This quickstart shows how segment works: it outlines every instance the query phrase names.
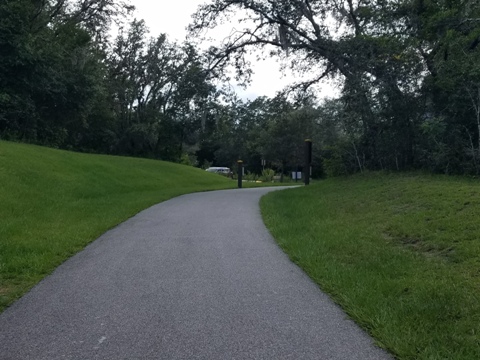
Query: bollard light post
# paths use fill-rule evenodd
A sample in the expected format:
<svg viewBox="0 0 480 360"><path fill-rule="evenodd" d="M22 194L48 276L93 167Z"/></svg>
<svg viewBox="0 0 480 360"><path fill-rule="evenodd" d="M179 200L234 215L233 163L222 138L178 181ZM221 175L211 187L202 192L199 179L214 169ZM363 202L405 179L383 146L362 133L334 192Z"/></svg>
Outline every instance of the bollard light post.
<svg viewBox="0 0 480 360"><path fill-rule="evenodd" d="M306 139L305 142L305 156L304 177L304 181L305 185L309 185L310 181L310 177L312 157L312 142L310 139Z"/></svg>
<svg viewBox="0 0 480 360"><path fill-rule="evenodd" d="M242 188L242 184L243 168L243 162L242 160L238 160L237 163L237 172L238 184L238 188Z"/></svg>

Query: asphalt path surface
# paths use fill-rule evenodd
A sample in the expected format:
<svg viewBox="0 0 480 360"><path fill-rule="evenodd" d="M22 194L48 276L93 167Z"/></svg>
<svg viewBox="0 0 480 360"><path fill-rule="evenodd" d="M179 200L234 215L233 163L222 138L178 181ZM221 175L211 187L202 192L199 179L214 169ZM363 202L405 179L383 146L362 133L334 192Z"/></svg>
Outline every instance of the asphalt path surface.
<svg viewBox="0 0 480 360"><path fill-rule="evenodd" d="M261 196L275 188L258 188L189 194L151 207L106 233L81 252L67 261L0 316L0 360L111 359L339 359L392 359L389 355L374 345L370 337L360 329L295 265L287 257L277 246L261 220L258 202Z"/></svg>

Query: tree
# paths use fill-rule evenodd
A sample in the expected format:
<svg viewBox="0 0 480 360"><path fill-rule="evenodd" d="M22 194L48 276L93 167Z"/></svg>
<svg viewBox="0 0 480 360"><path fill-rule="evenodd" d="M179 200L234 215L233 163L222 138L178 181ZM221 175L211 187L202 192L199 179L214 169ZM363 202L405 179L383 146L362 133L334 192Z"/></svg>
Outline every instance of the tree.
<svg viewBox="0 0 480 360"><path fill-rule="evenodd" d="M103 93L104 68L102 62L101 40L110 22L124 11L132 10L128 5L108 0L84 1L41 1L20 0L1 2L0 7L0 94L0 136L7 138L14 138L62 147L78 146L81 141L79 135L89 126L87 122L98 96Z"/></svg>
<svg viewBox="0 0 480 360"><path fill-rule="evenodd" d="M187 43L182 46L168 41L166 35L162 34L156 38L148 38L148 31L143 20L134 20L126 31L121 32L116 40L108 60L110 86L114 100L114 110L119 123L116 129L118 140L117 149L118 153L144 156L159 157L166 160L179 161L184 151L184 145L196 143L201 120L202 108L216 89L207 81L201 58L196 49Z"/></svg>
<svg viewBox="0 0 480 360"><path fill-rule="evenodd" d="M418 0L410 3L410 22L413 35L417 40L417 47L423 59L427 73L423 88L426 111L421 125L427 141L422 144L423 161L429 168L448 173L479 173L480 130L479 125L479 103L478 92L480 81L480 70L478 65L480 60L480 5L474 1L455 2L451 1L424 1Z"/></svg>
<svg viewBox="0 0 480 360"><path fill-rule="evenodd" d="M221 47L211 49L217 60L212 67L220 67L232 61L240 72L248 49L263 49L264 53L281 57L283 53L289 61L292 69L302 74L312 72L315 76L293 87L305 89L327 77L340 75L344 80L344 92L350 96L350 101L364 127L364 137L370 142L368 156L372 167L380 166L375 144L378 136L378 125L375 121L374 108L382 105L389 114L391 126L397 132L398 150L402 152L402 167L408 167L414 163L413 141L415 128L411 123L415 120L403 105L409 101L408 90L415 86L422 67L417 65L419 56L410 45L410 39L403 34L408 25L397 3L393 1L373 2L363 0L331 1L300 0L286 1L215 0L199 9L190 28L191 34L198 34L199 30L213 27L241 11L248 26L233 33ZM336 24L332 25L330 19L335 19Z"/></svg>
<svg viewBox="0 0 480 360"><path fill-rule="evenodd" d="M477 87L478 51L480 40L479 4L475 1L423 0L401 1L334 0L330 1L310 0L275 1L261 0L213 0L199 8L189 31L195 35L200 30L212 28L225 21L239 18L244 27L234 31L222 45L210 50L213 59L211 68L217 71L230 62L237 66L238 75L249 74L243 67L246 63L245 56L249 50L261 49L263 53L284 59L292 69L302 74L314 74L310 79L293 86L296 89L304 90L327 77L339 77L342 84L342 113L357 122L356 152L363 154L363 165L357 160L359 170L363 166L371 169L386 168L402 170L418 166L430 166L434 149L427 133L431 119L443 119L446 123L442 149L450 152L446 165L456 162L454 171L468 171L468 161L478 170L480 139L477 118L479 108ZM456 134L452 139L446 139L449 134Z"/></svg>

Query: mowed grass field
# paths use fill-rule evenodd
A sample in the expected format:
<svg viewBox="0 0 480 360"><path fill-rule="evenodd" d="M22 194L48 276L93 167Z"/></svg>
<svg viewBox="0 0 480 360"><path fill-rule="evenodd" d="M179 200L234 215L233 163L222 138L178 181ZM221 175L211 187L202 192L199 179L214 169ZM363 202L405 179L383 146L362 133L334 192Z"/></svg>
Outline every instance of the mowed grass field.
<svg viewBox="0 0 480 360"><path fill-rule="evenodd" d="M287 192L273 192L262 198L261 205L265 222L281 247L298 264L358 323L374 337L379 345L387 349L399 359L480 359L480 180L416 174L369 174L360 176L320 181L310 186ZM0 312L60 264L107 230L153 204L190 192L234 188L237 182L191 167L151 160L74 153L35 146L0 141Z"/></svg>
<svg viewBox="0 0 480 360"><path fill-rule="evenodd" d="M270 193L261 199L262 214L270 231L287 254L358 323L374 337L379 345L387 349L399 359L480 359L480 179L473 179L413 174L401 175L370 174L342 179L331 179L294 191Z"/></svg>
<svg viewBox="0 0 480 360"><path fill-rule="evenodd" d="M235 181L191 167L159 161L133 158L82 154L29 145L0 141L0 312L68 258L106 231L144 209L154 204L185 193L237 187Z"/></svg>

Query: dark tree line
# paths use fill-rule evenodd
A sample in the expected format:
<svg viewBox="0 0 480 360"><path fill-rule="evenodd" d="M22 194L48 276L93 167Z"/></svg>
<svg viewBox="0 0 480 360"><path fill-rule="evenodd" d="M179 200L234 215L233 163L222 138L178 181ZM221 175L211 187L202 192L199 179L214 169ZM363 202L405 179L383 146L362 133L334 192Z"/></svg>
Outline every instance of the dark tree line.
<svg viewBox="0 0 480 360"><path fill-rule="evenodd" d="M239 101L234 94L214 86L215 79L221 77L224 69L214 67L216 59L211 52L201 53L193 45L170 42L165 34L152 38L143 20L128 21L128 14L132 9L128 4L108 0L58 0L54 1L8 0L0 3L0 117L0 138L41 144L60 148L91 152L149 157L201 166L213 164L233 167L237 159L243 158L251 171L261 172L261 159L268 159L268 166L281 170L299 162L299 147L307 135L300 125L314 120L309 111L281 96L274 99L260 98L252 102ZM118 37L108 39L108 28L113 21L120 27ZM309 114L305 119L301 114Z"/></svg>
<svg viewBox="0 0 480 360"><path fill-rule="evenodd" d="M200 30L212 28L241 13L243 27L238 28L221 46L210 50L216 60L214 66L220 68L228 64L242 64L249 50L261 49L262 53L285 58L294 71L304 74L312 74L311 78L291 88L303 91L326 78L333 78L341 82L341 98L320 105L321 115L317 123L321 130L323 157L330 173L349 173L366 169L403 169L423 168L446 173L479 173L480 158L480 4L474 0L277 0L213 0L200 8L190 29L192 36L198 36Z"/></svg>
<svg viewBox="0 0 480 360"><path fill-rule="evenodd" d="M480 170L480 4L474 0L211 0L199 8L190 27L192 43L200 40L200 34L224 21L243 20L221 45L202 52L190 43L179 44L169 41L165 34L151 38L143 20L128 20L132 8L128 3L112 0L5 0L0 3L0 138L37 143L74 150L149 157L204 166L234 166L236 159L244 159L250 171L259 173L262 169L261 160L282 173L301 164L303 139L313 138L316 174L347 174L366 170L389 169L395 170L422 169L447 173L479 174ZM250 73L246 54L259 48L265 56L281 57L292 70L311 77L275 97L243 102L217 85L228 76L228 65L235 65L239 79L247 79ZM340 98L317 102L311 87L325 79L334 79L341 88ZM114 21L121 29L116 39L108 39L108 29Z"/></svg>
<svg viewBox="0 0 480 360"><path fill-rule="evenodd" d="M51 1L45 0L8 0L0 2L0 133L3 138L11 138L60 146L77 143L78 133L89 126L96 108L101 107L99 103L105 95L105 87L101 80L105 75L104 54L101 41L104 37L112 19L130 10L129 6L109 0L90 1L82 0L69 2L64 0Z"/></svg>
<svg viewBox="0 0 480 360"><path fill-rule="evenodd" d="M126 3L110 0L8 0L0 2L0 138L31 142L68 149L159 158L178 162L199 139L204 106L216 98L216 91L204 68L202 56L192 45L171 43L164 34L155 38L151 37L143 21L134 20L127 23L127 15L133 8ZM108 30L112 22L117 22L121 30L115 39L108 39Z"/></svg>

